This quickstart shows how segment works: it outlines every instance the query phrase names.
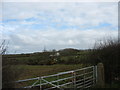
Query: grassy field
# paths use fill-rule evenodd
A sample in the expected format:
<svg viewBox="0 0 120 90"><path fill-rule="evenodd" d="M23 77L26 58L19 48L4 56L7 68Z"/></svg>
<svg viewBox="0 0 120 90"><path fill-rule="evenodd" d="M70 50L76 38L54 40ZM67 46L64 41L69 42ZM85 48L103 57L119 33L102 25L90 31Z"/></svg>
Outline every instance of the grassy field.
<svg viewBox="0 0 120 90"><path fill-rule="evenodd" d="M96 65L99 63L103 63L104 67L105 75L104 73L105 79L105 83L109 86L113 85L114 87L120 86L119 84L120 80L120 72L119 74L120 69L119 64L120 66L120 61L118 57L119 55L120 57L120 43L118 43L118 40L114 40L108 39L109 40L104 40L106 41L96 43L93 49L83 50L72 49L70 48L57 51L53 51L39 52L28 54L23 54L7 55L3 55L2 58L2 73L3 75L2 79L4 83L7 83L12 81L24 79L37 77L44 76L57 73L81 68L89 65L85 65L87 64ZM7 87L7 84L4 84L3 87ZM8 87L12 86L8 84ZM59 53L59 55L56 54Z"/></svg>
<svg viewBox="0 0 120 90"><path fill-rule="evenodd" d="M78 69L84 67L88 65L77 64L75 65L67 65L61 64L63 65L59 64L56 64L58 65L15 65L11 66L11 69L14 70L15 73L21 73L17 76L16 80L18 80L30 78L42 76L53 74L60 72L62 72L72 70Z"/></svg>

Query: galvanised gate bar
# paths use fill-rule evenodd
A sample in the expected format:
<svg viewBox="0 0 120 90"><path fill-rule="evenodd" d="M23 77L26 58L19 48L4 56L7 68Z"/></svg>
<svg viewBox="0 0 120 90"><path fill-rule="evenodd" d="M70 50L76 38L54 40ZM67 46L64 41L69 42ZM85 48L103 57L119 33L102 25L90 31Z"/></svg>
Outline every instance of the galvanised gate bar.
<svg viewBox="0 0 120 90"><path fill-rule="evenodd" d="M56 74L45 76L33 78L22 80L17 81L15 82L16 84L16 88L39 88L41 90L47 90L55 88L58 88L64 90L64 88L89 88L95 85L97 81L97 66L89 66L91 67L87 67L75 70L65 72L61 72Z"/></svg>

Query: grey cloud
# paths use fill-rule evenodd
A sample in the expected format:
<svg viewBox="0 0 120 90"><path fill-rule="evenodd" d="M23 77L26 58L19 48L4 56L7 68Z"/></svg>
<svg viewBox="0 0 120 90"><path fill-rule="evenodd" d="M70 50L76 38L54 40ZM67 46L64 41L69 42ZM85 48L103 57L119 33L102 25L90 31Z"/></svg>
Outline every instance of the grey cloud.
<svg viewBox="0 0 120 90"><path fill-rule="evenodd" d="M80 30L71 30L59 31L55 30L39 31L31 31L31 32L27 30L24 30L24 31L18 34L14 34L10 36L9 37L10 43L11 41L9 48L11 49L10 52L18 51L19 53L26 52L42 51L45 44L45 46L46 46L48 50L55 49L59 50L59 49L67 47L72 47L81 49L86 48L92 48L96 40L102 38L106 35L114 37L117 37L117 31L101 30L88 30L84 31Z"/></svg>
<svg viewBox="0 0 120 90"><path fill-rule="evenodd" d="M74 26L78 26L82 28L85 28L89 26L96 26L103 22L109 22L113 27L117 27L117 3L78 3L77 5L74 3L40 3L36 2L38 3L4 3L3 11L4 19L4 20L11 19L17 19L20 21L18 22L11 22L7 24L9 25L5 25L3 33L3 39L10 41L9 50L10 53L15 53L13 52L17 51L17 53L41 51L43 50L44 45L49 49L59 49L69 47L77 48L81 49L86 48L91 48L97 39L102 38L108 35L108 36L117 37L117 30L110 30L109 31L110 27L107 27L99 29L85 29L87 30L75 29L58 30L55 28L50 26L49 25L47 31L46 29L40 30L36 30L27 28L23 25L30 25L44 23L39 21L41 19L47 22L48 18L52 18L50 22L47 23L58 23L58 25L65 24L69 26L74 25ZM25 21L26 18L30 18L32 17L38 19L37 21L33 21L29 22ZM43 12L43 15L40 16L39 13L40 13Z"/></svg>

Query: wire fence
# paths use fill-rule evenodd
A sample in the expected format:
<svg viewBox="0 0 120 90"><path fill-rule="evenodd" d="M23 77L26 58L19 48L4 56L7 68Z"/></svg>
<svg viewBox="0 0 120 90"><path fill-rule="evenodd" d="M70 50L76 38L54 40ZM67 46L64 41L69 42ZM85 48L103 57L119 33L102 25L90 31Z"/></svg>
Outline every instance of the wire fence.
<svg viewBox="0 0 120 90"><path fill-rule="evenodd" d="M16 87L23 88L39 88L40 90L44 90L42 89L47 90L54 89L58 88L63 90L65 88L89 88L95 85L97 81L96 82L97 78L96 80L97 76L97 66L89 66L91 67L87 67L75 70L64 72L59 73L51 75L39 77L33 78L22 80L16 81Z"/></svg>

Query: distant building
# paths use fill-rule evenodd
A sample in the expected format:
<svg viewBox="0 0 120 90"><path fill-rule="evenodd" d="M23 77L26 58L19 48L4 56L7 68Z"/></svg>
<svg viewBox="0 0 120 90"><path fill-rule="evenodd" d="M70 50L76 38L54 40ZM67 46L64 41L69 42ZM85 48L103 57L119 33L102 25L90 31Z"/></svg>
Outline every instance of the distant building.
<svg viewBox="0 0 120 90"><path fill-rule="evenodd" d="M51 54L50 57L55 56L60 56L60 53L58 52L54 53L56 54Z"/></svg>
<svg viewBox="0 0 120 90"><path fill-rule="evenodd" d="M56 56L59 56L61 54L58 52L57 51Z"/></svg>

